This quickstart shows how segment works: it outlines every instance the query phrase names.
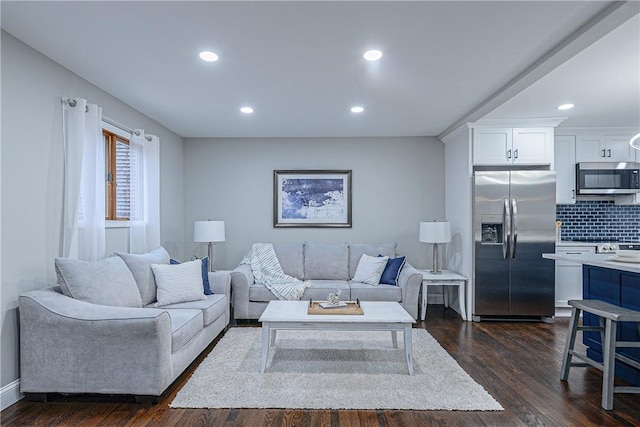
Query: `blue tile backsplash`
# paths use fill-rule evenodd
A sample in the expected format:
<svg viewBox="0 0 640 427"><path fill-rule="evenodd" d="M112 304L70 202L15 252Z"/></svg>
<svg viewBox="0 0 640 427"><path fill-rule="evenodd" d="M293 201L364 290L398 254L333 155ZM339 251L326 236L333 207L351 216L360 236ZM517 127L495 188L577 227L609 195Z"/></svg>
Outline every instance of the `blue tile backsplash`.
<svg viewBox="0 0 640 427"><path fill-rule="evenodd" d="M617 240L627 242L640 242L640 206L629 206L615 205L613 201L576 201L575 205L556 205L556 219L562 222L562 240L604 239L613 241Z"/></svg>

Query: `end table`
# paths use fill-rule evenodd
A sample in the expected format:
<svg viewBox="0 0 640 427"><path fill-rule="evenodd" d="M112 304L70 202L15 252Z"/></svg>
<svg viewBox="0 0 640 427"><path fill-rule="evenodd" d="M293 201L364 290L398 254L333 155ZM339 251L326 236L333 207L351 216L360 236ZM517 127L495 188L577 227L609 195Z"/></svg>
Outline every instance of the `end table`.
<svg viewBox="0 0 640 427"><path fill-rule="evenodd" d="M460 309L460 313L463 320L467 320L466 307L465 309L466 291L466 286L467 278L451 271L446 270L442 270L440 274L433 274L428 270L419 270L423 273L422 288L421 311L421 321L426 319L428 286L443 286L444 303L445 307L449 307L449 299L448 288L444 288L446 286L458 286L458 298Z"/></svg>

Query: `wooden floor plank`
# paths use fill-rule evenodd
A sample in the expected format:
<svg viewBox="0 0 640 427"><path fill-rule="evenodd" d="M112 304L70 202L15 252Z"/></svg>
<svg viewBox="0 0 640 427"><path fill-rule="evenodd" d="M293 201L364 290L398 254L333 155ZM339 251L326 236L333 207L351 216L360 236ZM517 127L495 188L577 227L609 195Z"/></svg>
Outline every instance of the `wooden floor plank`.
<svg viewBox="0 0 640 427"><path fill-rule="evenodd" d="M4 426L221 426L261 427L266 426L347 426L351 427L422 426L627 426L640 425L640 395L615 394L613 411L604 411L600 406L602 374L594 369L572 369L568 382L559 381L559 373L569 319L557 319L555 324L503 322L464 322L451 310L435 305L429 307L427 322L418 322L417 327L426 328L471 377L480 384L504 407L504 411L408 411L392 410L364 411L340 410L228 409L175 409L167 407L198 365L218 342L212 344L163 395L157 405L135 403L131 397L109 396L53 396L52 401L41 403L21 401L2 411L0 423ZM231 327L254 327L255 323L233 323Z"/></svg>

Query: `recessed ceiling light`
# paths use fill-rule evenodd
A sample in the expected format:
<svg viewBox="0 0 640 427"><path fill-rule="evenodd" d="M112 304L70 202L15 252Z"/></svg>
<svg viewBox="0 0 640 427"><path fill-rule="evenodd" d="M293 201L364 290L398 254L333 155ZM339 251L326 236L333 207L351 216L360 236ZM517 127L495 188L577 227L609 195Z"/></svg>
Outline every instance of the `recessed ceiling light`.
<svg viewBox="0 0 640 427"><path fill-rule="evenodd" d="M559 106L558 105L558 110L566 110L574 108L574 104L568 103L567 104L563 104Z"/></svg>
<svg viewBox="0 0 640 427"><path fill-rule="evenodd" d="M241 107L240 110L242 113L249 114L253 113L254 111L252 107Z"/></svg>
<svg viewBox="0 0 640 427"><path fill-rule="evenodd" d="M370 61L374 61L379 60L382 56L382 52L379 50L369 50L365 52L363 56L366 60Z"/></svg>
<svg viewBox="0 0 640 427"><path fill-rule="evenodd" d="M350 111L354 113L362 113L364 110L365 109L361 106L355 106L351 108Z"/></svg>
<svg viewBox="0 0 640 427"><path fill-rule="evenodd" d="M203 60L209 62L214 62L218 60L219 59L218 55L213 52L209 51L204 51L200 52L199 57Z"/></svg>

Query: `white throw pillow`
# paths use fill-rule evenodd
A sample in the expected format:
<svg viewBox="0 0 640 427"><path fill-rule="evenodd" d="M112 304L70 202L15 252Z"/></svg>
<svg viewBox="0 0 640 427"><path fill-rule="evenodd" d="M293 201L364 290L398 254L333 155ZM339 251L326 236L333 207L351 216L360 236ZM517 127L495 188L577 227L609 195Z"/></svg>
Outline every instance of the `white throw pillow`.
<svg viewBox="0 0 640 427"><path fill-rule="evenodd" d="M352 281L365 283L371 285L379 285L381 276L386 266L389 256L375 257L363 254L360 259Z"/></svg>
<svg viewBox="0 0 640 427"><path fill-rule="evenodd" d="M201 260L197 260L174 265L168 264L152 264L151 268L155 277L155 281L157 285L157 301L153 306L158 307L170 304L186 302L206 299L203 288L202 274L201 269Z"/></svg>

